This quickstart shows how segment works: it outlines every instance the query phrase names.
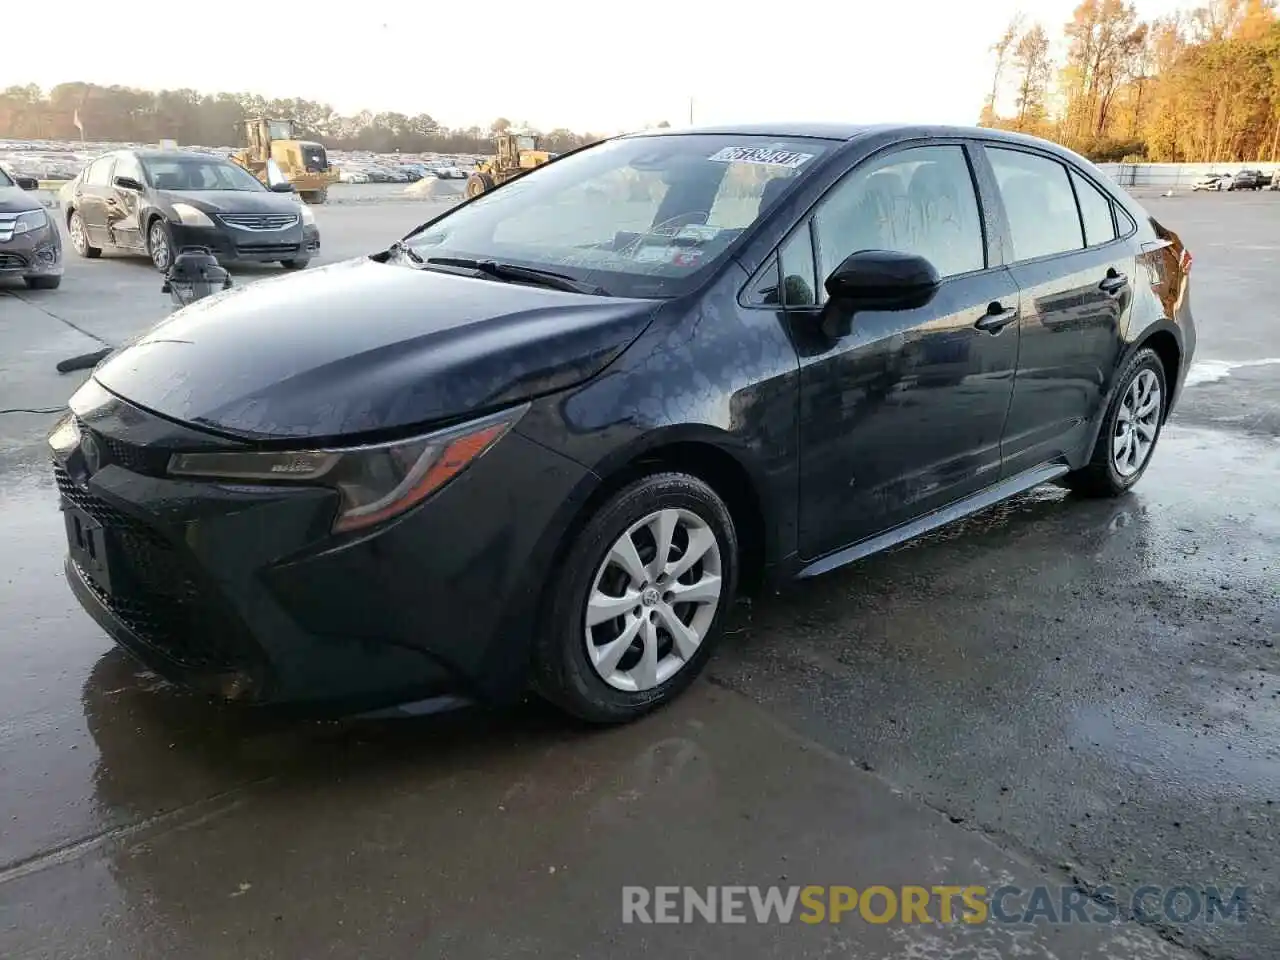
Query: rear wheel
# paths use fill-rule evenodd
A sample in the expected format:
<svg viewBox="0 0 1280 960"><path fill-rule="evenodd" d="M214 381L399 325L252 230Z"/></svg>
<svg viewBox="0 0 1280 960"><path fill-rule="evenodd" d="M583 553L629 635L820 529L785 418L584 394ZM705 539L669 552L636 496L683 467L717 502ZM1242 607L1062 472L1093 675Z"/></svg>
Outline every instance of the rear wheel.
<svg viewBox="0 0 1280 960"><path fill-rule="evenodd" d="M1168 395L1163 363L1153 349L1143 348L1131 359L1118 379L1118 387L1109 407L1089 462L1082 468L1066 476L1065 483L1074 490L1089 496L1112 497L1125 493L1135 485L1147 468L1162 430Z"/></svg>
<svg viewBox="0 0 1280 960"><path fill-rule="evenodd" d="M305 202L316 205L324 204L327 199L327 189L303 192L302 197Z"/></svg>
<svg viewBox="0 0 1280 960"><path fill-rule="evenodd" d="M68 222L68 232L73 247L80 256L91 259L99 257L102 249L89 245L87 230L79 211L73 211Z"/></svg>
<svg viewBox="0 0 1280 960"><path fill-rule="evenodd" d="M535 686L543 696L575 716L593 723L626 723L674 698L693 682L704 667L722 631L736 588L738 543L731 515L720 497L702 479L670 471L645 477L618 492L586 522L553 574L546 593L550 600L539 628L533 663Z"/></svg>

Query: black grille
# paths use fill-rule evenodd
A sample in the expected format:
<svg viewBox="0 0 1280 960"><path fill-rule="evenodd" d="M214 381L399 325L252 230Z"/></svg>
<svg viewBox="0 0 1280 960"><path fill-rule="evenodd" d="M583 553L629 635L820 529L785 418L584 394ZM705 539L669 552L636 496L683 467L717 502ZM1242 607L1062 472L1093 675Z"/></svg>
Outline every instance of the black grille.
<svg viewBox="0 0 1280 960"><path fill-rule="evenodd" d="M0 253L0 269L22 269L26 267L27 263L24 257L13 253Z"/></svg>
<svg viewBox="0 0 1280 960"><path fill-rule="evenodd" d="M230 614L212 600L216 594L190 573L177 548L161 534L119 510L87 490L76 485L62 465L54 463L55 479L62 499L99 522L108 538L113 589L108 594L82 566L77 569L99 601L132 631L142 643L181 667L208 672L228 672L258 663L260 651Z"/></svg>
<svg viewBox="0 0 1280 960"><path fill-rule="evenodd" d="M270 255L285 257L299 253L299 244L237 244L236 250L241 254Z"/></svg>
<svg viewBox="0 0 1280 960"><path fill-rule="evenodd" d="M283 229L294 225L299 220L299 215L294 213L281 213L279 214L221 214L220 219L226 224L244 229L262 231Z"/></svg>

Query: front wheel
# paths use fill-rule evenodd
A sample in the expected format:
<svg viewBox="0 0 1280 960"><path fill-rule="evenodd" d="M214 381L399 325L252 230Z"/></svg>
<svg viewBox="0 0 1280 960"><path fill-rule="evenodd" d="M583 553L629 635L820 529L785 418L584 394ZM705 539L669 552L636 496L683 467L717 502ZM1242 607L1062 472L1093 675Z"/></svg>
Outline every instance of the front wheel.
<svg viewBox="0 0 1280 960"><path fill-rule="evenodd" d="M308 257L303 259L292 259L279 261L284 269L292 271L299 270L306 268L310 261Z"/></svg>
<svg viewBox="0 0 1280 960"><path fill-rule="evenodd" d="M173 261L173 254L172 243L167 225L163 219L157 218L149 226L147 236L147 247L148 253L155 267L162 273L167 272Z"/></svg>
<svg viewBox="0 0 1280 960"><path fill-rule="evenodd" d="M1082 468L1067 475L1066 484L1075 491L1089 496L1114 497L1125 493L1136 484L1149 464L1161 432L1168 400L1164 366L1159 356L1151 348L1142 348L1128 363L1117 380L1117 389L1108 409L1089 462Z"/></svg>
<svg viewBox="0 0 1280 960"><path fill-rule="evenodd" d="M467 181L465 189L465 194L467 198L474 198L492 189L494 185L492 178L486 174L478 173L472 175Z"/></svg>
<svg viewBox="0 0 1280 960"><path fill-rule="evenodd" d="M37 275L35 276L29 276L24 278L26 286L30 289L35 290L49 290L56 289L60 286L62 278L60 275Z"/></svg>
<svg viewBox="0 0 1280 960"><path fill-rule="evenodd" d="M539 628L533 659L534 685L544 697L583 720L600 724L628 722L673 699L694 681L705 666L720 635L736 591L738 542L732 518L722 499L705 482L687 474L668 472L639 479L616 494L588 520L553 573L546 594L550 600Z"/></svg>

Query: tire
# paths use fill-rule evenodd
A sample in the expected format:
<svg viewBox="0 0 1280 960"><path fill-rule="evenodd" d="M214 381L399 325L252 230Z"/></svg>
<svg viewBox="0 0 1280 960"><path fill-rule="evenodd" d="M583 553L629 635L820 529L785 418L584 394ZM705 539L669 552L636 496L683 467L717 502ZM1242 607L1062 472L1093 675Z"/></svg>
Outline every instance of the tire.
<svg viewBox="0 0 1280 960"><path fill-rule="evenodd" d="M281 265L285 270L294 271L305 269L310 263L310 258L304 258L300 259L280 260Z"/></svg>
<svg viewBox="0 0 1280 960"><path fill-rule="evenodd" d="M146 241L147 252L153 264L161 273L165 273L172 264L175 253L171 234L164 218L157 217L151 221L148 227ZM163 265L158 255L162 248L165 253L165 261Z"/></svg>
<svg viewBox="0 0 1280 960"><path fill-rule="evenodd" d="M576 718L595 724L617 724L631 721L679 696L701 673L722 633L737 586L738 542L732 518L722 499L704 481L684 473L664 472L641 478L618 492L593 514L574 537L542 594L548 598L534 644L532 671L534 688L545 698ZM645 524L658 516L677 518L668 556L677 566L692 543L704 545L695 563L674 581L661 580L651 587L658 527ZM628 596L617 616L588 627L588 598L594 596L612 610L611 597ZM614 548L628 541L643 564L644 590L625 571ZM682 655L665 623L674 614L689 628L684 634L695 639L687 653ZM695 580L702 603L667 603L672 592L658 592L663 584L689 591ZM714 602L706 599L715 587L720 591ZM644 657L642 650L654 650L653 657Z"/></svg>
<svg viewBox="0 0 1280 960"><path fill-rule="evenodd" d="M40 276L29 276L24 278L25 283L28 288L34 290L51 290L56 289L61 285L62 276L54 276L42 275Z"/></svg>
<svg viewBox="0 0 1280 960"><path fill-rule="evenodd" d="M494 183L492 179L488 174L473 174L467 181L465 188L465 194L467 198L473 198L493 189Z"/></svg>
<svg viewBox="0 0 1280 960"><path fill-rule="evenodd" d="M309 191L302 195L304 202L314 205L321 205L325 203L327 199L327 189L321 189L323 190Z"/></svg>
<svg viewBox="0 0 1280 960"><path fill-rule="evenodd" d="M1117 387L1108 408L1089 461L1084 467L1067 475L1064 479L1067 486L1082 495L1098 497L1117 497L1129 491L1143 475L1154 454L1163 426L1169 398L1163 363L1153 349L1143 348L1128 362L1117 380ZM1147 384L1153 378L1158 391L1153 419L1142 418L1150 430L1149 445L1141 454L1131 472L1120 470L1117 465L1116 446L1122 431L1122 410L1131 410L1136 383L1140 378ZM1146 435L1140 427L1128 430L1136 443ZM1143 390L1140 386L1136 392L1140 397Z"/></svg>
<svg viewBox="0 0 1280 960"><path fill-rule="evenodd" d="M87 231L81 216L78 211L73 211L68 220L68 230L72 246L80 256L89 259L99 258L101 254L101 248L94 247L89 244Z"/></svg>

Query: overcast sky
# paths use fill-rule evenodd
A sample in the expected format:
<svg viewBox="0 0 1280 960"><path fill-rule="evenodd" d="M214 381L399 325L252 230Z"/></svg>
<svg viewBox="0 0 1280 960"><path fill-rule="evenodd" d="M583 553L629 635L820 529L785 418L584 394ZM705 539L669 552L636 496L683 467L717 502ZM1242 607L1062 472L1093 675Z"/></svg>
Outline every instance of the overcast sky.
<svg viewBox="0 0 1280 960"><path fill-rule="evenodd" d="M660 122L687 123L691 96L696 123L778 119L974 123L990 83L990 45L1019 8L1057 35L1078 0L982 0L795 0L731 3L720 0L572 0L282 4L190 4L137 0L115 10L124 21L95 4L89 19L73 30L81 0L60 8L61 25L36 43L42 27L22 31L0 59L0 87L32 81L46 88L71 80L142 87L248 91L329 102L341 112L393 110L411 114L425 112L449 126L487 125L498 115L546 129L557 127L608 133ZM1177 5L1175 0L1138 0L1142 16L1163 14Z"/></svg>

